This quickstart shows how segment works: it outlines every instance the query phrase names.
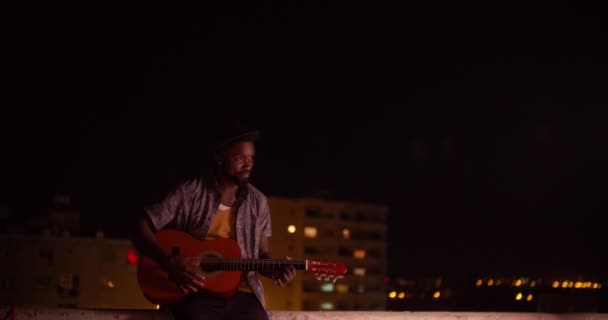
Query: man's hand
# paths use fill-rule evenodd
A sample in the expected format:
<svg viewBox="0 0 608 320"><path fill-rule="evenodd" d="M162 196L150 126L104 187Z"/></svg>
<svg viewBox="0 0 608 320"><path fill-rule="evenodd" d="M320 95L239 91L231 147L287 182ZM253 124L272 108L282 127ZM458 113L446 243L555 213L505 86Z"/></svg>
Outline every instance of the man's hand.
<svg viewBox="0 0 608 320"><path fill-rule="evenodd" d="M184 257L178 256L172 256L168 258L165 267L169 275L169 279L175 281L180 289L186 294L195 293L204 287L204 283L205 277L200 273L202 272L196 270L196 266L188 265L187 261Z"/></svg>
<svg viewBox="0 0 608 320"><path fill-rule="evenodd" d="M284 287L294 279L296 275L296 268L290 265L288 266L287 266L282 270L275 273L272 278L274 283L280 287ZM292 258L288 256L286 256L287 261L288 260L292 260Z"/></svg>

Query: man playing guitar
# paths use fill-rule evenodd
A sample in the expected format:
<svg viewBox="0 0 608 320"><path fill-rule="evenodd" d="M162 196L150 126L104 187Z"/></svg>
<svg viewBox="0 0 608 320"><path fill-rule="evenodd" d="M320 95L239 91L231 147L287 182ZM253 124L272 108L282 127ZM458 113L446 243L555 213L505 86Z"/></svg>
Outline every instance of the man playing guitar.
<svg viewBox="0 0 608 320"><path fill-rule="evenodd" d="M170 304L169 308L177 320L202 319L250 319L255 320L268 319L271 314L266 308L263 286L256 274L272 278L276 285L283 287L294 279L297 270L288 264L275 271L243 271L236 293L228 296L219 296L211 294L205 287L205 282L211 279L199 268L192 268L186 258L179 254L179 248L175 247L169 254L154 235L165 229L172 229L184 231L196 239L206 240L215 239L234 239L238 244L243 258L256 259L272 259L269 250L269 238L271 234L271 220L267 199L265 195L248 182L254 164L255 148L254 142L258 139L258 131L233 128L226 128L228 132L221 141L215 145L213 156L214 163L209 173L186 181L180 184L161 201L145 208L144 213L137 221L136 234L133 240L135 246L143 254L159 265L172 281L184 293L184 298Z"/></svg>

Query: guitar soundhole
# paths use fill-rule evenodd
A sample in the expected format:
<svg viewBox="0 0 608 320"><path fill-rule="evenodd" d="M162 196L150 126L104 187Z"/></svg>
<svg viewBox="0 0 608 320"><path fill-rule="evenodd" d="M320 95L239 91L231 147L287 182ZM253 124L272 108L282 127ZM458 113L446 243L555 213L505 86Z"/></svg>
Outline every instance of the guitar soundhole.
<svg viewBox="0 0 608 320"><path fill-rule="evenodd" d="M219 266L216 259L214 262L214 258L221 258L221 256L213 254L209 254L204 256L201 262L200 267L203 271L208 272L212 272L217 271Z"/></svg>

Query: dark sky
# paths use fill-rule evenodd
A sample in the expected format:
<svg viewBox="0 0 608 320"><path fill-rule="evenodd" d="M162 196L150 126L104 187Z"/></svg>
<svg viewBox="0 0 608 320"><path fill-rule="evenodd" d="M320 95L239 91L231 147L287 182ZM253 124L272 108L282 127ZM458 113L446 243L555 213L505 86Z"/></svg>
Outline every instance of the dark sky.
<svg viewBox="0 0 608 320"><path fill-rule="evenodd" d="M601 10L558 1L544 6L504 7L460 3L404 4L275 1L220 4L197 2L175 4L143 2L128 5L90 2L61 4L38 1L10 1L2 14L4 86L2 126L2 203L16 212L31 214L46 211L48 195L57 189L72 192L88 223L121 233L124 229L123 217L134 212L176 179L196 171L209 126L223 122L228 110L235 110L263 131L253 182L268 194L298 195L328 189L333 198L384 203L390 206L390 272L441 272L447 270L562 270L583 272L605 270L601 218L608 207L605 200L607 168L605 100L608 49Z"/></svg>

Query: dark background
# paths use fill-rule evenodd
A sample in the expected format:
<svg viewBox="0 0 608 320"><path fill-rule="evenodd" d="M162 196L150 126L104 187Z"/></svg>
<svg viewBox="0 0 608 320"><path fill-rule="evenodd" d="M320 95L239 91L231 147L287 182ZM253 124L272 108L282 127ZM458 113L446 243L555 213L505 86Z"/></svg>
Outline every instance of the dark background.
<svg viewBox="0 0 608 320"><path fill-rule="evenodd" d="M325 195L335 199L383 203L389 206L389 270L390 274L483 271L583 273L605 275L602 216L607 211L605 98L607 48L602 10L566 2L520 6L452 3L407 4L295 1L230 3L84 2L61 4L43 1L8 1L2 15L3 46L2 186L0 204L20 218L47 213L51 195L57 191L72 193L86 228L120 236L126 235L126 219L175 181L198 171L208 132L236 112L262 131L253 183L268 195Z"/></svg>

